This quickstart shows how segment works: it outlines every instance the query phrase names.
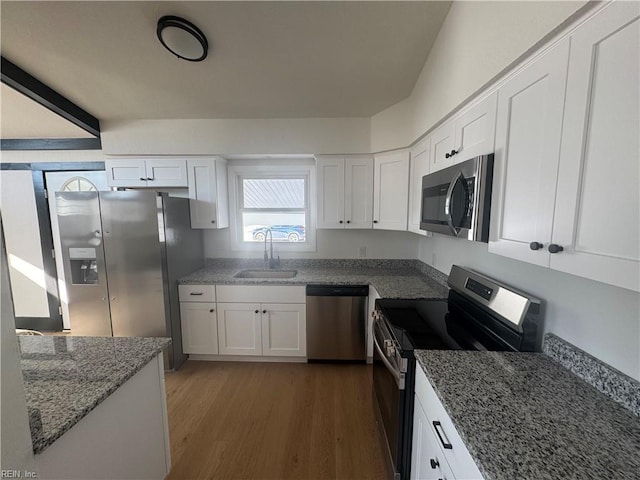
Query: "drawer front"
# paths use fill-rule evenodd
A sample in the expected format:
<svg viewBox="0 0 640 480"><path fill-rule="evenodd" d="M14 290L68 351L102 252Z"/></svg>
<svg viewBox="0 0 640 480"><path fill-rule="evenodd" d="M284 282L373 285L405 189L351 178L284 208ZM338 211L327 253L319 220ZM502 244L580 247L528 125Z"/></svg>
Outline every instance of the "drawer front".
<svg viewBox="0 0 640 480"><path fill-rule="evenodd" d="M180 302L216 302L216 294L215 285L179 285L179 298Z"/></svg>
<svg viewBox="0 0 640 480"><path fill-rule="evenodd" d="M217 285L217 302L242 303L306 303L306 291L305 286L274 286Z"/></svg>
<svg viewBox="0 0 640 480"><path fill-rule="evenodd" d="M455 477L463 479L469 478L482 479L482 476L445 409L427 378L421 367L417 364L416 371L416 383L415 387L416 395L423 407L428 418L430 427L438 439L438 443ZM445 444L449 444L452 448L445 448Z"/></svg>

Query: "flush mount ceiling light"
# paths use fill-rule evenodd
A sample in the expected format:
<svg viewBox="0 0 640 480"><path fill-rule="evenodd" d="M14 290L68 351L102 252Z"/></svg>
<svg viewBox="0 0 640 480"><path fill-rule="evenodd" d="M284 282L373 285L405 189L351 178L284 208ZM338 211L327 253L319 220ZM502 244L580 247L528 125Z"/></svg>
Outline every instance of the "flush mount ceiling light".
<svg viewBox="0 0 640 480"><path fill-rule="evenodd" d="M182 18L175 16L163 16L158 20L157 29L157 34L158 38L164 47L179 58L194 62L199 62L206 58L208 51L208 43L206 37L200 29L190 22Z"/></svg>

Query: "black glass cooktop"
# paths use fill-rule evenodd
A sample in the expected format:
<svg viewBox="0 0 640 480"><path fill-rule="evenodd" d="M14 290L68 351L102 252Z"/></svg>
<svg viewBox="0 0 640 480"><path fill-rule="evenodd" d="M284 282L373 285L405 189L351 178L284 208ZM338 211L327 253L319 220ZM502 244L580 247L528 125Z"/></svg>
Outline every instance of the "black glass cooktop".
<svg viewBox="0 0 640 480"><path fill-rule="evenodd" d="M411 354L414 349L460 350L461 348L447 331L445 320L448 310L447 300L407 300L381 299L376 301L376 306L383 314L404 354Z"/></svg>

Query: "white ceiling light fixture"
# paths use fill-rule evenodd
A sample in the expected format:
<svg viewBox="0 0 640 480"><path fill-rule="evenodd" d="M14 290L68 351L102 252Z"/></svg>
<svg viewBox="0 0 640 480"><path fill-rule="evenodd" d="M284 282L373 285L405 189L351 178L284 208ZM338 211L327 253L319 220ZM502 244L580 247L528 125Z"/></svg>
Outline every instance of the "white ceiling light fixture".
<svg viewBox="0 0 640 480"><path fill-rule="evenodd" d="M157 35L159 40L166 49L179 58L189 61L196 62L202 61L207 57L208 51L208 43L204 34L200 29L190 22L182 18L175 16L163 16L158 20L157 29Z"/></svg>

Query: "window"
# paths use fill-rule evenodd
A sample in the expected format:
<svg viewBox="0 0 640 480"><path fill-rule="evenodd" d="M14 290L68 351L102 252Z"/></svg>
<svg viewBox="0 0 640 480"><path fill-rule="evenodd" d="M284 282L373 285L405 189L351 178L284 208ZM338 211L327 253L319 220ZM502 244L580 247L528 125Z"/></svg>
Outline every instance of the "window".
<svg viewBox="0 0 640 480"><path fill-rule="evenodd" d="M315 251L315 230L312 225L310 202L310 179L312 167L297 165L243 166L230 166L230 176L232 204L232 234L234 250L263 250L265 239L272 238L273 244L279 244L279 251Z"/></svg>

